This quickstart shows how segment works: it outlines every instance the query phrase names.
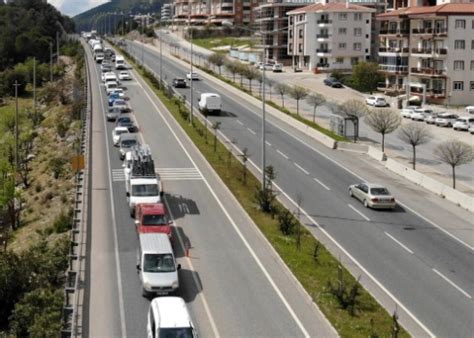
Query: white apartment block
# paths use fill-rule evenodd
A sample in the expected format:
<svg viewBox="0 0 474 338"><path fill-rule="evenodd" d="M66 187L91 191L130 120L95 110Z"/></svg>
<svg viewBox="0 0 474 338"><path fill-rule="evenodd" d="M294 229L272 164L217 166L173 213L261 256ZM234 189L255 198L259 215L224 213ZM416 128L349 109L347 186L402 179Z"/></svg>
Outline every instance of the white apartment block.
<svg viewBox="0 0 474 338"><path fill-rule="evenodd" d="M417 95L432 103L456 105L466 105L474 103L474 4L448 3L442 5L427 7L409 7L378 15L376 19L381 20L382 26L380 37L379 61L381 69L385 75L385 83L381 88L388 94L393 93L397 94L405 92L409 88L409 96Z"/></svg>
<svg viewBox="0 0 474 338"><path fill-rule="evenodd" d="M375 10L367 7L346 3L317 3L288 12L289 19L288 40L288 55L292 55L294 67L305 69L332 70L336 69L350 70L354 64L369 59L371 51L371 15Z"/></svg>
<svg viewBox="0 0 474 338"><path fill-rule="evenodd" d="M172 3L167 3L162 5L161 10L160 16L161 22L169 22L172 18L174 15L174 8Z"/></svg>

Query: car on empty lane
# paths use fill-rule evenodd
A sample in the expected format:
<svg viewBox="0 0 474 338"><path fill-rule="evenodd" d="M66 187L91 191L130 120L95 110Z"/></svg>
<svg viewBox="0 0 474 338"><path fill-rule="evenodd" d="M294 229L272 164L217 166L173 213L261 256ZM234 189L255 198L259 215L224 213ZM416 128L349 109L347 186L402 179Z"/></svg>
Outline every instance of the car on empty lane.
<svg viewBox="0 0 474 338"><path fill-rule="evenodd" d="M172 83L173 87L178 88L186 88L187 86L186 80L183 78L175 78Z"/></svg>
<svg viewBox="0 0 474 338"><path fill-rule="evenodd" d="M340 81L333 77L328 77L323 80L324 84L333 88L342 88L343 86Z"/></svg>
<svg viewBox="0 0 474 338"><path fill-rule="evenodd" d="M387 188L382 185L378 184L370 183L361 183L349 186L349 196L354 197L362 202L366 208L392 209L396 207L396 203L395 199L388 190Z"/></svg>

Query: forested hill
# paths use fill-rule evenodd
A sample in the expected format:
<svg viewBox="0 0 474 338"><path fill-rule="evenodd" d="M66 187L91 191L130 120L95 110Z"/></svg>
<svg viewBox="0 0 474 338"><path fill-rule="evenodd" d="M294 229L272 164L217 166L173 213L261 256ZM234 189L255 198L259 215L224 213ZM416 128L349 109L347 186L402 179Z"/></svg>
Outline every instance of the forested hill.
<svg viewBox="0 0 474 338"><path fill-rule="evenodd" d="M62 15L55 7L40 0L16 0L15 2L7 5L4 4L0 5L0 72L20 62L25 61L27 57L35 57L41 62L47 62L49 59L49 43L55 40L56 36L56 32L74 32L74 23L71 18Z"/></svg>
<svg viewBox="0 0 474 338"><path fill-rule="evenodd" d="M100 20L106 18L100 14L107 13L116 13L118 18L121 14L129 15L127 14L150 13L154 13L159 12L163 3L168 2L168 0L113 0L93 8L76 16L73 18L76 24L76 29L78 32L83 31L90 31L92 28L92 24L96 19L98 24L100 24Z"/></svg>

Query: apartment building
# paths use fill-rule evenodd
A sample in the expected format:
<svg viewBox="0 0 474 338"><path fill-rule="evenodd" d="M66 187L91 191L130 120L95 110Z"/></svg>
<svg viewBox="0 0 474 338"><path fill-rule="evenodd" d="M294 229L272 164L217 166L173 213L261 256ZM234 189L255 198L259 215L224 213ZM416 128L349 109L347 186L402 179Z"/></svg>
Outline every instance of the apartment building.
<svg viewBox="0 0 474 338"><path fill-rule="evenodd" d="M465 105L474 103L474 4L449 3L430 7L409 7L378 15L377 19L381 21L379 58L381 71L385 74L385 82L381 88L388 94L392 93L396 94L408 91L408 96L416 95L429 102L440 104Z"/></svg>
<svg viewBox="0 0 474 338"><path fill-rule="evenodd" d="M172 3L165 3L167 4L163 4L161 8L160 18L162 23L165 23L170 22L174 15L174 8Z"/></svg>
<svg viewBox="0 0 474 338"><path fill-rule="evenodd" d="M176 24L188 24L188 20L190 20L191 25L200 25L213 24L218 26L222 24L223 21L227 21L235 25L250 25L253 21L253 8L258 6L259 0L174 0L175 14L172 21Z"/></svg>
<svg viewBox="0 0 474 338"><path fill-rule="evenodd" d="M291 65L291 56L288 55L288 17L287 12L314 3L314 0L271 0L261 4L254 9L255 29L262 35L262 42L261 47L264 51L266 61L272 61L276 63L281 63L285 65Z"/></svg>
<svg viewBox="0 0 474 338"><path fill-rule="evenodd" d="M305 69L332 70L336 69L345 70L350 70L354 64L370 59L371 49L371 16L375 9L348 3L317 3L288 12L289 19L288 42L288 54L292 56L294 66Z"/></svg>

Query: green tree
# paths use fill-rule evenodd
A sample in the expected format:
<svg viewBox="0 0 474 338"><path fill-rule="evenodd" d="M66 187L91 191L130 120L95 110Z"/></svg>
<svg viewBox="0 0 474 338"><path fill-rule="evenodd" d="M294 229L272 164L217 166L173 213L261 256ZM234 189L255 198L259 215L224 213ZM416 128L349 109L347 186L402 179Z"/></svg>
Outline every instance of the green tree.
<svg viewBox="0 0 474 338"><path fill-rule="evenodd" d="M305 88L300 86L295 86L290 90L290 94L292 98L296 100L297 110L297 115L299 115L299 101L303 99L307 96L309 92L308 89Z"/></svg>
<svg viewBox="0 0 474 338"><path fill-rule="evenodd" d="M326 100L324 96L318 93L314 93L307 96L306 101L309 104L313 107L313 123L315 123L316 110L318 107L326 102Z"/></svg>
<svg viewBox="0 0 474 338"><path fill-rule="evenodd" d="M233 82L235 82L235 75L238 74L239 70L239 65L237 62L229 60L226 60L226 61L224 65L227 70L231 73L233 78Z"/></svg>
<svg viewBox="0 0 474 338"><path fill-rule="evenodd" d="M369 62L362 62L355 65L352 73L351 82L354 88L360 91L365 92L371 92L376 90L378 83L383 81L383 77L379 71L379 67L378 64Z"/></svg>
<svg viewBox="0 0 474 338"><path fill-rule="evenodd" d="M208 61L214 65L218 67L219 73L220 76L221 74L221 69L224 64L226 59L225 58L222 54L216 53L214 53L208 57Z"/></svg>
<svg viewBox="0 0 474 338"><path fill-rule="evenodd" d="M287 94L291 89L288 85L281 83L277 83L277 84L275 87L276 90L281 97L282 102L282 106L283 108L285 107L285 103L284 98L285 94Z"/></svg>
<svg viewBox="0 0 474 338"><path fill-rule="evenodd" d="M252 95L252 81L256 79L260 76L260 72L258 70L251 66L246 66L244 71L244 75L247 79L249 82L249 90Z"/></svg>

